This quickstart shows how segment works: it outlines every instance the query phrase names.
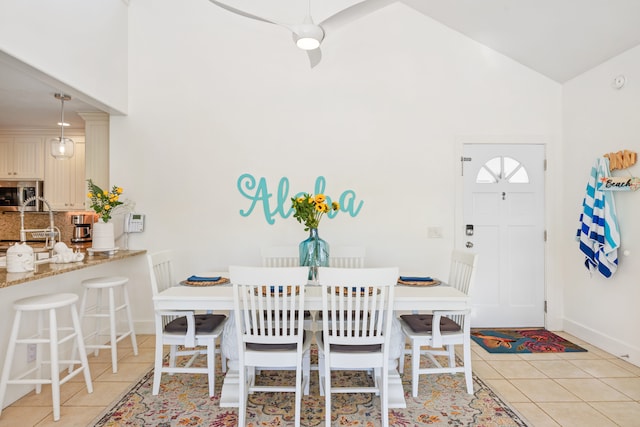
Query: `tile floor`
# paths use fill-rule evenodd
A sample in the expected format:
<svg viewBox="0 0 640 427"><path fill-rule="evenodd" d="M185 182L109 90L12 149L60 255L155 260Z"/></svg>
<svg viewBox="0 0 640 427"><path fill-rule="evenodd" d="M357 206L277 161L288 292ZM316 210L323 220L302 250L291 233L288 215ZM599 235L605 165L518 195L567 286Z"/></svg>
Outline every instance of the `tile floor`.
<svg viewBox="0 0 640 427"><path fill-rule="evenodd" d="M640 368L588 344L566 333L557 333L567 339L588 349L587 353L504 355L489 354L473 342L473 370L535 427L558 426L575 427L640 426ZM77 377L61 387L61 420L57 423L53 422L50 396L45 387L39 396L31 393L3 410L0 419L0 427L11 426L86 426L110 404L131 386L133 382L150 369L153 363L154 337L149 335L138 336L139 356L133 356L129 342L125 340L119 344L119 373L112 374L109 353L101 350L99 357L90 356L94 390L93 394L87 394L82 377Z"/></svg>

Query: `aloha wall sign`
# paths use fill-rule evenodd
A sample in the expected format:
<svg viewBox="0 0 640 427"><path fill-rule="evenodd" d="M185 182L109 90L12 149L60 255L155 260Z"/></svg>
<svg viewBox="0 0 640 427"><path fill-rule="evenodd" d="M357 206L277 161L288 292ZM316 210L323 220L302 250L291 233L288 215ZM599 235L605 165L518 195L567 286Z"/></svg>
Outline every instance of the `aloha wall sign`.
<svg viewBox="0 0 640 427"><path fill-rule="evenodd" d="M294 212L291 204L291 197L297 197L309 191L303 191L291 195L288 177L282 177L278 182L276 194L269 192L267 180L263 177L257 179L252 174L246 173L238 177L237 184L238 191L249 203L248 208L239 210L240 216L247 217L251 215L256 211L263 213L267 224L275 224L276 217L287 218ZM364 205L364 201L357 199L356 191L348 189L342 192L336 201L340 204L340 211L331 211L326 214L330 218L335 217L338 212L348 213L351 217L356 217ZM310 194L324 194L326 186L325 176L318 176L315 181L314 189ZM327 202L329 206L333 200L327 196Z"/></svg>

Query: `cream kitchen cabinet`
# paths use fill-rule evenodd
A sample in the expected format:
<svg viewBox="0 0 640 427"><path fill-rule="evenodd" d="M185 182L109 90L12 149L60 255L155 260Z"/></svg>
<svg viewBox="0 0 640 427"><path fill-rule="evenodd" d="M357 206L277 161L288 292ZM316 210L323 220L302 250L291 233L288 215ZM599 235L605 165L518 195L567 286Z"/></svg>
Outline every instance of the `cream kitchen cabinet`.
<svg viewBox="0 0 640 427"><path fill-rule="evenodd" d="M44 147L43 138L37 137L0 137L0 179L4 179L17 180L21 179L40 180L44 179Z"/></svg>
<svg viewBox="0 0 640 427"><path fill-rule="evenodd" d="M87 190L85 179L85 144L83 139L77 137L73 137L75 144L75 153L71 159L61 160L56 159L51 156L47 156L45 164L45 172L44 195L53 210L61 211L68 210L84 210Z"/></svg>

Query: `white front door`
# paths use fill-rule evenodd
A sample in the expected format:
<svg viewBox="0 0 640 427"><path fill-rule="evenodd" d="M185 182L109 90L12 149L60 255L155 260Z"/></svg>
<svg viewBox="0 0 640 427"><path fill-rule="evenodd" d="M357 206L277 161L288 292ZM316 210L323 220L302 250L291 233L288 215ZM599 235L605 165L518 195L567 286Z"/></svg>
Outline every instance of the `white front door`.
<svg viewBox="0 0 640 427"><path fill-rule="evenodd" d="M463 178L464 188L463 211L464 242L469 249L479 254L478 269L472 295L474 311L471 324L475 327L539 327L544 325L544 145L530 144L463 144Z"/></svg>

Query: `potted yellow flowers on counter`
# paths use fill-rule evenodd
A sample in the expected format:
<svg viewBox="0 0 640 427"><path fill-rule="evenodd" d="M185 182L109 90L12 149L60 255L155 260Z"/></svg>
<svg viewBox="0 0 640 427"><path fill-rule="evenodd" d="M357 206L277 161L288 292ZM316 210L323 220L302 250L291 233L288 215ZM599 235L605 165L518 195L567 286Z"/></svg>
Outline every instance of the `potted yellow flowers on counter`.
<svg viewBox="0 0 640 427"><path fill-rule="evenodd" d="M92 249L99 251L111 251L115 250L115 235L113 223L108 223L111 219L114 208L124 203L119 200L123 190L122 188L114 185L110 191L103 190L89 178L88 185L89 191L87 195L91 202L90 208L94 210L98 215L99 221L93 225L92 236Z"/></svg>
<svg viewBox="0 0 640 427"><path fill-rule="evenodd" d="M306 225L304 230L310 232L309 238L301 242L299 246L299 250L300 266L310 266L309 279L313 281L317 280L317 268L320 266L329 266L329 244L318 236L318 230L319 224L324 214L333 211L338 211L340 207L338 202L327 203L327 197L323 194L319 194L313 195L306 193L291 199L294 212L294 218L300 223Z"/></svg>
<svg viewBox="0 0 640 427"><path fill-rule="evenodd" d="M114 185L111 190L112 191L103 190L89 179L88 184L89 193L87 195L91 202L90 208L94 210L102 220L106 223L110 220L114 208L122 203L119 198L123 191L122 188Z"/></svg>

